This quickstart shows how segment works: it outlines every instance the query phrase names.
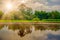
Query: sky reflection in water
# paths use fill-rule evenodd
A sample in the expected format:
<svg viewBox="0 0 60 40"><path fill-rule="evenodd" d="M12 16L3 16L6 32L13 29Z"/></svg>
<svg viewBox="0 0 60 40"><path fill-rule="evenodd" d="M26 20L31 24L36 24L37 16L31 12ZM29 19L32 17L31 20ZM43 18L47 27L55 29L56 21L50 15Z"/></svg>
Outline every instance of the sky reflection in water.
<svg viewBox="0 0 60 40"><path fill-rule="evenodd" d="M6 40L10 39L8 40L60 40L60 30L56 31L49 30L41 31L40 30L32 32L32 33L27 34L23 37L19 37L18 34L17 35L14 31L4 28L6 29L2 28L4 29L0 30L0 40L2 37L2 39Z"/></svg>

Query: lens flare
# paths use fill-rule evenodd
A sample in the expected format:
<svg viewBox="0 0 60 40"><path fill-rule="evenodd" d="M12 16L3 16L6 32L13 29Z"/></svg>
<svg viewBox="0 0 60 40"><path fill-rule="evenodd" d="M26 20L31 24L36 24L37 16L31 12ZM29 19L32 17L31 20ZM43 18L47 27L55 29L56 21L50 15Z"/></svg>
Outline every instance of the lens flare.
<svg viewBox="0 0 60 40"><path fill-rule="evenodd" d="M13 4L9 3L8 2L5 6L7 10L9 10L13 9Z"/></svg>

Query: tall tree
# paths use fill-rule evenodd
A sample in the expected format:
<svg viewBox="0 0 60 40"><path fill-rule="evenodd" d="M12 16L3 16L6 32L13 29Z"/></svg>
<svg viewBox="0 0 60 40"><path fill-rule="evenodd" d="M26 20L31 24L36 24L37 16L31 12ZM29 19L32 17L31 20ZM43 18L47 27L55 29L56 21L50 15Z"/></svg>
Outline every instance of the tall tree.
<svg viewBox="0 0 60 40"><path fill-rule="evenodd" d="M0 12L0 19L1 19L4 13L1 11Z"/></svg>

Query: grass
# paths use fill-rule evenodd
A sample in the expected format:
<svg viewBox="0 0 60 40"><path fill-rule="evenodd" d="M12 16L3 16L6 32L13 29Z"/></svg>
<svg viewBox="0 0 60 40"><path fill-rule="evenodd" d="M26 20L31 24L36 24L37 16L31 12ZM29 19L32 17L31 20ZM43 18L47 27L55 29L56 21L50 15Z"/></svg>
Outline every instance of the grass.
<svg viewBox="0 0 60 40"><path fill-rule="evenodd" d="M43 20L36 21L30 20L0 20L0 24L2 21L3 23L10 22L53 22L60 23L60 19L45 19Z"/></svg>
<svg viewBox="0 0 60 40"><path fill-rule="evenodd" d="M45 22L56 22L60 23L60 19L45 19L41 21Z"/></svg>

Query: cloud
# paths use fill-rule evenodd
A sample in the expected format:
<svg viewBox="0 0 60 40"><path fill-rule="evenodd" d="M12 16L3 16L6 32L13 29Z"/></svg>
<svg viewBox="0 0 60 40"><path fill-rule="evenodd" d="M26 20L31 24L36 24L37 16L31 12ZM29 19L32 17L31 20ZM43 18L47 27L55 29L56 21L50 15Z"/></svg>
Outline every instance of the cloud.
<svg viewBox="0 0 60 40"><path fill-rule="evenodd" d="M60 0L50 0L53 2L60 2Z"/></svg>
<svg viewBox="0 0 60 40"><path fill-rule="evenodd" d="M32 9L37 10L43 10L47 11L58 10L59 12L60 8L60 5L52 5L52 6L41 3L37 2L29 4L28 4Z"/></svg>
<svg viewBox="0 0 60 40"><path fill-rule="evenodd" d="M60 0L27 0L26 3L27 5L31 7L35 10L35 9L38 10L44 10L48 11L49 10L58 10L59 12L60 8ZM15 5L16 5L20 4L22 0L13 0L11 1L15 3ZM4 2L5 2L5 1L4 0Z"/></svg>
<svg viewBox="0 0 60 40"><path fill-rule="evenodd" d="M60 8L60 3L59 5L60 1L60 0L49 0L51 1L47 0L34 0L33 1L30 5L33 9L40 10L44 10L49 11L50 9L50 11L54 10L58 10L59 12ZM32 0L31 0L31 1L32 1Z"/></svg>

